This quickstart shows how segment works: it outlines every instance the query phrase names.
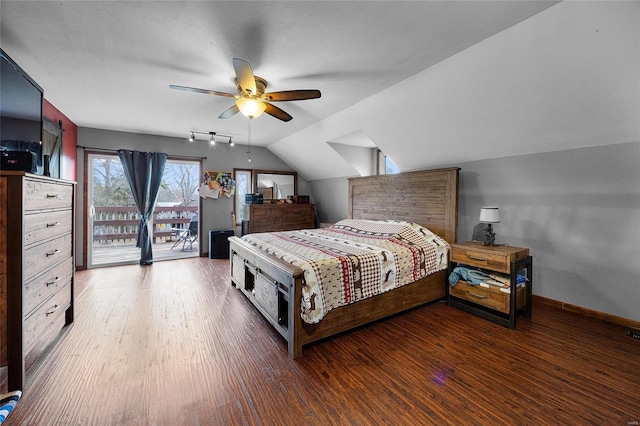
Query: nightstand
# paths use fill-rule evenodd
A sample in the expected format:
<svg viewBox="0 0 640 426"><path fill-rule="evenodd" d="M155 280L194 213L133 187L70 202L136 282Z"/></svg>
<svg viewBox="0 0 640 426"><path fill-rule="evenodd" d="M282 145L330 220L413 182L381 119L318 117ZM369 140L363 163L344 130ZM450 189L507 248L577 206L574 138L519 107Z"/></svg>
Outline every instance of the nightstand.
<svg viewBox="0 0 640 426"><path fill-rule="evenodd" d="M456 265L463 265L489 273L499 273L509 278L509 287L502 289L495 286L484 287L479 285L474 286L460 279L453 288L447 284L448 292L448 304L513 329L516 327L516 317L519 312L523 313L525 318L531 319L532 281L532 259L527 248L502 245L494 246L485 246L481 242L472 241L451 245L450 273ZM526 280L524 285L517 285L517 273L522 270L526 270Z"/></svg>

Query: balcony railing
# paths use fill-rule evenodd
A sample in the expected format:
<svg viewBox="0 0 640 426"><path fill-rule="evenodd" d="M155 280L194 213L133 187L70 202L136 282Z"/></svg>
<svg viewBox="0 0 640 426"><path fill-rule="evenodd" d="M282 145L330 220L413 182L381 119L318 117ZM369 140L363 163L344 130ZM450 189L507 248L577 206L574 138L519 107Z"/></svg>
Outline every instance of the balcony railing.
<svg viewBox="0 0 640 426"><path fill-rule="evenodd" d="M93 241L103 243L117 241L136 240L138 229L140 221L140 214L136 207L95 207L95 214L93 220ZM156 207L153 217L152 236L154 243L163 238L170 238L176 235L176 229L186 229L191 219L197 212L197 206L175 206L173 207Z"/></svg>

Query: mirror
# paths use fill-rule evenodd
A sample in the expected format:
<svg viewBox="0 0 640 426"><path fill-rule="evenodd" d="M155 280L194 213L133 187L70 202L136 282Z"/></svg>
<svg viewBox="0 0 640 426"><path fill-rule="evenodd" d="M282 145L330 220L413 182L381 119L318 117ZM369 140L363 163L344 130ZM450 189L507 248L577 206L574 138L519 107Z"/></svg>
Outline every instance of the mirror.
<svg viewBox="0 0 640 426"><path fill-rule="evenodd" d="M272 171L268 170L254 170L254 187L256 192L263 194L263 199L285 199L289 196L297 195L297 172Z"/></svg>
<svg viewBox="0 0 640 426"><path fill-rule="evenodd" d="M49 176L58 178L61 177L61 163L62 141L63 133L62 126L62 122L55 123L44 116L43 124L42 141L42 147L43 163L46 154L49 162L47 171L44 166L42 171L38 170L40 174L45 174Z"/></svg>

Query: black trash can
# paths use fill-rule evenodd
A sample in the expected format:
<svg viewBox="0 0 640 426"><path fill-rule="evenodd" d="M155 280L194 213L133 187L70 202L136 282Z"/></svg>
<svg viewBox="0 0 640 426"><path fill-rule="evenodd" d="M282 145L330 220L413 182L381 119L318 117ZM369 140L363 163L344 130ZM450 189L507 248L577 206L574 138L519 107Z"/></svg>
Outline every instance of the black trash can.
<svg viewBox="0 0 640 426"><path fill-rule="evenodd" d="M229 244L228 237L229 237L234 235L233 230L209 230L209 259L216 259L229 258Z"/></svg>

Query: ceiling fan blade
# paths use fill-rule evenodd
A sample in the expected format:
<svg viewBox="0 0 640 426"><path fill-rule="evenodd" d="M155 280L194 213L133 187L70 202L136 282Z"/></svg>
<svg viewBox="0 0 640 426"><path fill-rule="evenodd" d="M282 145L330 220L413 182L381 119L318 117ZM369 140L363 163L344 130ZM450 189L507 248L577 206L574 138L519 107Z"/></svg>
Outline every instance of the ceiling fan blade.
<svg viewBox="0 0 640 426"><path fill-rule="evenodd" d="M220 92L211 90L203 89L188 87L184 86L170 85L169 87L172 89L187 91L199 93L215 95L229 97L238 98L238 95L228 93L224 92Z"/></svg>
<svg viewBox="0 0 640 426"><path fill-rule="evenodd" d="M241 90L249 95L257 95L255 77L252 70L250 64L246 61L237 58L233 58L233 64L238 84Z"/></svg>
<svg viewBox="0 0 640 426"><path fill-rule="evenodd" d="M291 101L311 99L320 98L322 93L318 90L292 90L290 91L283 91L267 93L263 94L263 99L270 101Z"/></svg>
<svg viewBox="0 0 640 426"><path fill-rule="evenodd" d="M286 122L290 121L293 117L283 110L277 107L266 102L265 103L266 107L265 112L270 115L276 118Z"/></svg>
<svg viewBox="0 0 640 426"><path fill-rule="evenodd" d="M231 117L240 111L237 105L235 104L229 108L222 113L218 118L222 119L226 119Z"/></svg>

